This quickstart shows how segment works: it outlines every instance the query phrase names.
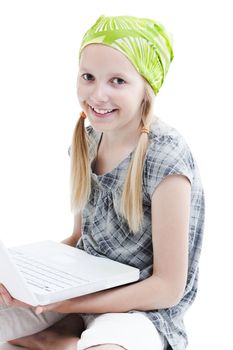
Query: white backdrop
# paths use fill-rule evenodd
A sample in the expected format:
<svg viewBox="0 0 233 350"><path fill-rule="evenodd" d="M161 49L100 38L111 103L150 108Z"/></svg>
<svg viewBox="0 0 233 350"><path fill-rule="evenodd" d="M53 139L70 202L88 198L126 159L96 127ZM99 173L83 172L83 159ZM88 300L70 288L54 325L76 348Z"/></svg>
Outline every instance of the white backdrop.
<svg viewBox="0 0 233 350"><path fill-rule="evenodd" d="M76 120L80 110L76 95L77 55L80 41L84 33L100 14L117 15L125 14L153 18L163 23L173 35L175 57L163 86L156 100L155 111L158 116L178 129L187 140L198 163L206 195L206 213L205 236L200 267L199 292L195 303L187 314L186 323L190 344L188 350L205 349L232 349L230 342L232 302L231 275L231 236L232 232L231 217L232 186L230 181L232 166L232 135L230 120L233 115L231 101L233 70L232 34L233 28L229 1L145 0L134 3L125 1L95 0L84 1L64 0L0 0L0 153L0 238L8 245L26 243L41 239L61 240L72 233L73 219L69 206L69 158L67 152Z"/></svg>

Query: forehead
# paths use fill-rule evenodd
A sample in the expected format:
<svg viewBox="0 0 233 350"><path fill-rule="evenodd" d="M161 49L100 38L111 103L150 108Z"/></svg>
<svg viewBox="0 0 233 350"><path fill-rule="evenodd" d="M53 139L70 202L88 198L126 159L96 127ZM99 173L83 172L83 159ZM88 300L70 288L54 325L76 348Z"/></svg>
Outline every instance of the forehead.
<svg viewBox="0 0 233 350"><path fill-rule="evenodd" d="M135 75L141 77L141 76L133 65L127 57L123 53L118 50L103 44L88 44L82 51L80 57L80 61L79 63L80 69L88 70L97 69L101 66L101 69L105 69L107 71L121 72L126 74Z"/></svg>

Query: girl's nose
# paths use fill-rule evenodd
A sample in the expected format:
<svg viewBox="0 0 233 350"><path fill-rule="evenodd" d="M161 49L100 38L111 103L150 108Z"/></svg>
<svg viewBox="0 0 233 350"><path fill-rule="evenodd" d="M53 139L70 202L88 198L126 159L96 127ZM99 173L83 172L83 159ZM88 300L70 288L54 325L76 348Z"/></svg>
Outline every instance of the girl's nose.
<svg viewBox="0 0 233 350"><path fill-rule="evenodd" d="M100 102L106 102L108 99L106 88L103 84L95 84L92 91L91 96L92 101L97 103Z"/></svg>

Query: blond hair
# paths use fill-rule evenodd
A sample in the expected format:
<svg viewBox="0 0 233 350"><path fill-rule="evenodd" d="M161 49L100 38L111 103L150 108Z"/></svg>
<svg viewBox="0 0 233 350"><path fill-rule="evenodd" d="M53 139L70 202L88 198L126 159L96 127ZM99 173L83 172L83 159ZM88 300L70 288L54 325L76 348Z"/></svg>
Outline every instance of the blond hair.
<svg viewBox="0 0 233 350"><path fill-rule="evenodd" d="M140 229L141 223L143 218L142 195L142 178L145 155L147 150L149 141L147 133L141 133L136 149L135 149L133 157L130 162L123 187L119 211L120 213L126 220L130 229L135 233ZM71 147L71 171L70 175L71 191L71 210L76 213L82 210L85 206L89 198L91 191L91 167L88 150L89 146L88 136L85 129L83 117L79 119L74 130ZM141 107L141 121L142 127L149 128L153 118L153 103L154 93L149 84L145 81L145 92Z"/></svg>

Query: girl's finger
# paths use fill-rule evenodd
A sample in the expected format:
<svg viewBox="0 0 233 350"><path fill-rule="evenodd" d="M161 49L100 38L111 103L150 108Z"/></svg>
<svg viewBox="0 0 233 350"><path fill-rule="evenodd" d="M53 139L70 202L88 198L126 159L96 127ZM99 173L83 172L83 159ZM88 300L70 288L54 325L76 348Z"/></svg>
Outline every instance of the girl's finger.
<svg viewBox="0 0 233 350"><path fill-rule="evenodd" d="M0 284L0 293L4 294L6 296L11 298L11 295L10 294L3 284Z"/></svg>
<svg viewBox="0 0 233 350"><path fill-rule="evenodd" d="M7 298L2 294L1 296L4 303L4 304L8 306L10 303L9 299Z"/></svg>
<svg viewBox="0 0 233 350"><path fill-rule="evenodd" d="M23 302L13 298L4 286L3 284L0 284L0 294L3 299L5 304L9 306L10 305L18 307L25 307L27 308L32 306Z"/></svg>
<svg viewBox="0 0 233 350"><path fill-rule="evenodd" d="M1 296L5 303L5 304L10 305L11 304L13 299L10 295L9 293L1 292Z"/></svg>
<svg viewBox="0 0 233 350"><path fill-rule="evenodd" d="M8 306L8 305L4 298L3 294L0 294L0 305L4 305Z"/></svg>
<svg viewBox="0 0 233 350"><path fill-rule="evenodd" d="M45 310L46 308L41 306L37 306L35 309L35 313L39 315L40 314L45 311L47 310Z"/></svg>
<svg viewBox="0 0 233 350"><path fill-rule="evenodd" d="M3 284L0 284L0 293L7 291L6 290Z"/></svg>

